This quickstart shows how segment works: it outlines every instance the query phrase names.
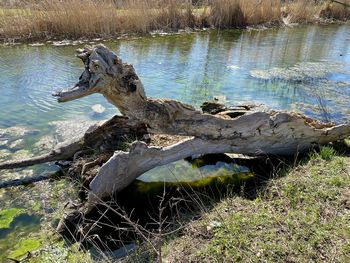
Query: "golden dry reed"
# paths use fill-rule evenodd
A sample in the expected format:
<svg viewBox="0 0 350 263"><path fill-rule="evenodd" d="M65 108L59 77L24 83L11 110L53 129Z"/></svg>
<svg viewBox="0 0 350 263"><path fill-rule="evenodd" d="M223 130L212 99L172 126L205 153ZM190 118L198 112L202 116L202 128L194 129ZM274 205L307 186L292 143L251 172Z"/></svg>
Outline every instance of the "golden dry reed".
<svg viewBox="0 0 350 263"><path fill-rule="evenodd" d="M329 1L299 0L292 1L270 0L199 0L195 1L187 0L148 0L144 1L138 0L44 0L40 1L28 0L9 5L5 1L0 8L0 39L19 38L23 39L30 38L42 38L55 36L72 38L87 37L107 37L127 33L145 33L154 30L161 30L168 31L180 29L209 27L222 28L228 28L271 23L305 23L312 22L322 19L340 19L344 20L350 18L350 8L340 4ZM339 0L346 4L350 6L350 0Z"/></svg>

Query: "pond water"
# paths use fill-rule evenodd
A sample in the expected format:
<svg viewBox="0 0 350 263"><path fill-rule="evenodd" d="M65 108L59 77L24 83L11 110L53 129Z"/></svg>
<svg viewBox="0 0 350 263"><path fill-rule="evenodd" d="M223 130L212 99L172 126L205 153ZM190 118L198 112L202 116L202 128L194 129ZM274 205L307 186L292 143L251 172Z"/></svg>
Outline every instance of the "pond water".
<svg viewBox="0 0 350 263"><path fill-rule="evenodd" d="M340 122L350 122L350 24L321 26L302 26L293 28L244 31L238 30L214 31L134 38L118 39L104 43L125 61L133 64L145 87L147 95L151 97L176 99L199 107L204 101L217 96L228 105L249 102L262 103L277 109L293 109L319 119ZM0 47L0 106L0 160L19 158L49 151L57 142L81 133L94 121L108 118L118 111L101 96L95 95L59 105L51 95L53 90L75 84L83 68L81 61L74 57L75 49L84 45L54 47L50 42L42 46L19 45ZM10 230L0 230L0 254L6 255L12 246L3 244L10 242L16 243L16 239L23 237L38 229L39 220L45 220L43 209L49 213L56 208L58 202L47 202L43 204L45 197L48 201L56 193L63 201L63 187L56 183L43 182L34 186L0 191L0 199L1 209L14 207L27 209L19 218L12 223ZM173 180L174 174L178 174L181 180L203 176L210 176L223 169L235 171L244 169L218 162L214 165L208 166L204 173L185 161L180 161L165 167L161 167L151 171L142 177L144 181ZM41 173L51 172L57 169L54 165L47 164L27 169L12 171L0 171L0 181Z"/></svg>

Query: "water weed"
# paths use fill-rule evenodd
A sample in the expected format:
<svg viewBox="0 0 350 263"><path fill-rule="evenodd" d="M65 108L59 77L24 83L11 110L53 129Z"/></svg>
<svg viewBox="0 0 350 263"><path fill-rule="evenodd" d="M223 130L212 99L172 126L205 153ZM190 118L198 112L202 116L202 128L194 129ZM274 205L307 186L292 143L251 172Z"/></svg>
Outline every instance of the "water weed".
<svg viewBox="0 0 350 263"><path fill-rule="evenodd" d="M9 228L14 219L21 214L24 213L24 210L19 208L10 208L8 209L0 210L0 229L2 229Z"/></svg>

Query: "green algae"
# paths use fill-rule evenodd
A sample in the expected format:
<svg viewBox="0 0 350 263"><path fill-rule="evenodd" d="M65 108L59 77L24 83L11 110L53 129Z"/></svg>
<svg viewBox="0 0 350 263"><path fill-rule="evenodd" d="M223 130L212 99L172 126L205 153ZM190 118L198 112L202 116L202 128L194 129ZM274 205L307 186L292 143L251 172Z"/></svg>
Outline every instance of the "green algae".
<svg viewBox="0 0 350 263"><path fill-rule="evenodd" d="M350 139L345 139L344 141L347 146L350 147Z"/></svg>
<svg viewBox="0 0 350 263"><path fill-rule="evenodd" d="M69 187L66 179L61 181L55 181L51 182L47 181L40 182L31 186L0 190L1 201L3 209L11 207L25 207L25 212L14 219L9 228L4 229L0 229L0 262L10 262L7 258L18 249L20 240L32 239L41 241L42 244L46 244L49 236L53 235L52 230L53 226L63 214L63 207L66 200L73 199L72 195L68 196L68 192L72 191L73 187ZM54 260L51 262L63 262ZM22 198L12 198L20 196ZM37 256L35 252L32 256ZM49 262L47 261L37 261L40 262ZM33 260L30 257L30 262Z"/></svg>
<svg viewBox="0 0 350 263"><path fill-rule="evenodd" d="M29 253L40 248L41 244L41 241L34 239L23 239L25 240L21 240L15 250L11 251L8 257L9 258L17 260L21 259L27 255Z"/></svg>
<svg viewBox="0 0 350 263"><path fill-rule="evenodd" d="M0 229L4 229L9 228L14 219L21 214L25 213L24 212L24 209L18 208L10 208L8 209L0 210Z"/></svg>
<svg viewBox="0 0 350 263"><path fill-rule="evenodd" d="M160 190L164 189L164 187L169 188L174 188L183 187L193 189L202 189L215 186L215 187L231 185L238 185L242 182L253 178L254 177L253 173L249 172L234 173L226 171L220 169L213 175L199 180L191 181L165 182L146 182L138 180L134 182L131 186L132 187L136 188L135 192L142 193L150 193L161 192Z"/></svg>
<svg viewBox="0 0 350 263"><path fill-rule="evenodd" d="M31 210L32 210L37 213L39 213L41 211L42 207L41 203L33 201L32 203L31 201Z"/></svg>

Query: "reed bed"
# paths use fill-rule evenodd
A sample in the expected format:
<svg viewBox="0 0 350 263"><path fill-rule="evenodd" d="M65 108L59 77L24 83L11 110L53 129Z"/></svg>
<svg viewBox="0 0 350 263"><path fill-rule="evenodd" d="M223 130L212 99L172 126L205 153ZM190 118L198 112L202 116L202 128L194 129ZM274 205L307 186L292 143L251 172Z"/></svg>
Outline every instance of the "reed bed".
<svg viewBox="0 0 350 263"><path fill-rule="evenodd" d="M195 2L190 0L71 0L48 0L38 1L32 0L12 2L8 0L2 3L0 10L0 39L18 38L23 39L57 37L81 38L108 37L128 33L145 33L155 30L171 31L180 29L209 27L224 28L241 27L245 26L281 22L282 17L288 17L284 22L297 23L314 22L321 18L334 19L350 19L350 8L340 4L327 2L315 3L315 1L299 0L292 1L270 0L204 0ZM340 0L349 5L350 0Z"/></svg>
<svg viewBox="0 0 350 263"><path fill-rule="evenodd" d="M313 1L297 0L290 3L285 6L285 15L287 15L287 19L288 23L308 23L313 22L318 19L319 15L321 11L324 7L323 5L316 5Z"/></svg>
<svg viewBox="0 0 350 263"><path fill-rule="evenodd" d="M327 3L325 8L321 10L320 16L324 18L340 20L349 20L350 18L350 0L341 0L337 1L332 1L331 3ZM343 3L344 4L340 4L339 2Z"/></svg>
<svg viewBox="0 0 350 263"><path fill-rule="evenodd" d="M210 5L211 10L210 14L211 24L216 27L223 28L237 27L249 25L256 25L265 23L270 22L278 21L281 16L281 0L250 1L242 0L213 0Z"/></svg>

